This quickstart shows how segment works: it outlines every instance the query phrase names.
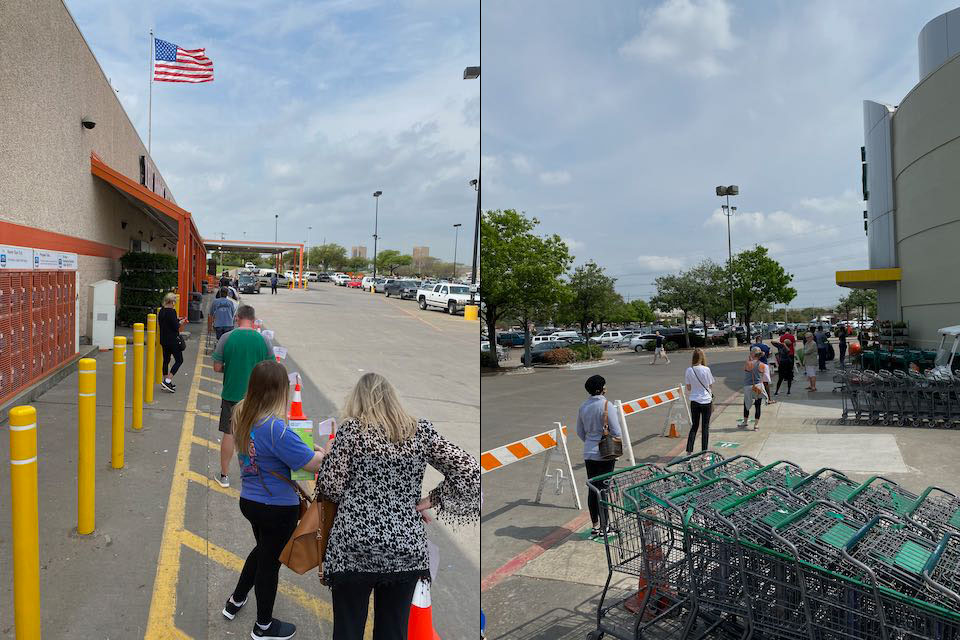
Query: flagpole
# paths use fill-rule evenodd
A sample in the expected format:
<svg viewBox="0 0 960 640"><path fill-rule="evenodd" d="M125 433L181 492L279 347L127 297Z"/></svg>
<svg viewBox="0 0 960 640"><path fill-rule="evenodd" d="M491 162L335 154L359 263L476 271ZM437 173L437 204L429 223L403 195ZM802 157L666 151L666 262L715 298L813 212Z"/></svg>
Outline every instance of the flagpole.
<svg viewBox="0 0 960 640"><path fill-rule="evenodd" d="M155 41L152 27L150 30L150 54L149 77L148 125L148 156L151 152L152 140L152 87L154 71L155 47Z"/></svg>

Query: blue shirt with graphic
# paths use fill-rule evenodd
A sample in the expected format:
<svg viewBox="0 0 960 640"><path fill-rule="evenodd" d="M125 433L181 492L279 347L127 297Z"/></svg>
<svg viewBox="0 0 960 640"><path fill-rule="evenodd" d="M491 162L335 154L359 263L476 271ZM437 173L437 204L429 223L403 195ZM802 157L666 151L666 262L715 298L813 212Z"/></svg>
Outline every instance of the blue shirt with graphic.
<svg viewBox="0 0 960 640"><path fill-rule="evenodd" d="M302 468L314 457L314 451L304 443L296 433L287 427L283 420L275 417L268 417L255 424L250 437L252 451L238 452L242 483L241 497L264 504L286 506L299 504L299 498L291 485L269 472L273 471L289 479L291 471Z"/></svg>

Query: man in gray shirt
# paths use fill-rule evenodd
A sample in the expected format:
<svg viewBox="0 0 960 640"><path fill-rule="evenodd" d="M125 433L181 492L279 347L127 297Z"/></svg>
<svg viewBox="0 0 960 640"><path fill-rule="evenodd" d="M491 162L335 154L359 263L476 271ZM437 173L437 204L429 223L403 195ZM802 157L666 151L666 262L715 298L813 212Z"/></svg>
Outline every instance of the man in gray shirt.
<svg viewBox="0 0 960 640"><path fill-rule="evenodd" d="M579 408L577 423L577 434L584 443L584 459L588 479L613 471L617 459L605 459L600 456L598 445L604 430L604 414L606 413L607 428L614 437L621 437L622 432L616 407L605 398L605 379L599 375L593 375L585 382L585 388L590 396ZM591 536L596 537L610 534L611 530L601 531L597 493L588 490L588 503L592 524Z"/></svg>
<svg viewBox="0 0 960 640"><path fill-rule="evenodd" d="M826 367L828 336L822 325L818 325L817 329L814 335L814 339L816 343L818 352L818 362L820 371L825 371Z"/></svg>

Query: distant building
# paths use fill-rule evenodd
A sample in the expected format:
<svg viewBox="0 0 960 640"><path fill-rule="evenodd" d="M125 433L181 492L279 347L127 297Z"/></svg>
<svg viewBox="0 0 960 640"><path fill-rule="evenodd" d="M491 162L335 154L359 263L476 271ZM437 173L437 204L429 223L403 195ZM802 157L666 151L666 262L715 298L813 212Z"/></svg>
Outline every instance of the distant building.
<svg viewBox="0 0 960 640"><path fill-rule="evenodd" d="M351 249L351 258L367 258L367 246L353 246Z"/></svg>
<svg viewBox="0 0 960 640"><path fill-rule="evenodd" d="M414 262L421 260L430 256L429 247L423 246L415 247L417 246L413 247L412 256Z"/></svg>

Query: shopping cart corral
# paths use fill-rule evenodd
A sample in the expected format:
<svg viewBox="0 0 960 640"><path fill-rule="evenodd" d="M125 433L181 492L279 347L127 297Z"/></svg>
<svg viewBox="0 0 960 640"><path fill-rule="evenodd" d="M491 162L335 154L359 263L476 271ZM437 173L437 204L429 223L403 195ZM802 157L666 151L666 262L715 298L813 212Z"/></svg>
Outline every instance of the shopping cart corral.
<svg viewBox="0 0 960 640"><path fill-rule="evenodd" d="M960 425L960 376L945 369L930 370L924 373L909 371L877 371L848 369L835 371L833 379L840 387L842 399L842 411L840 422L892 425L954 428Z"/></svg>
<svg viewBox="0 0 960 640"><path fill-rule="evenodd" d="M858 484L836 469L822 469L809 473L793 463L778 461L765 464L746 455L728 458L710 451L680 459L667 468L645 463L592 479L589 486L601 502L601 524L612 532L604 538L609 573L597 609L596 626L587 639L694 638L785 638L791 640L960 640L960 499L944 489L931 487L917 493L881 476ZM618 592L610 586L616 574L636 579L637 591Z"/></svg>

